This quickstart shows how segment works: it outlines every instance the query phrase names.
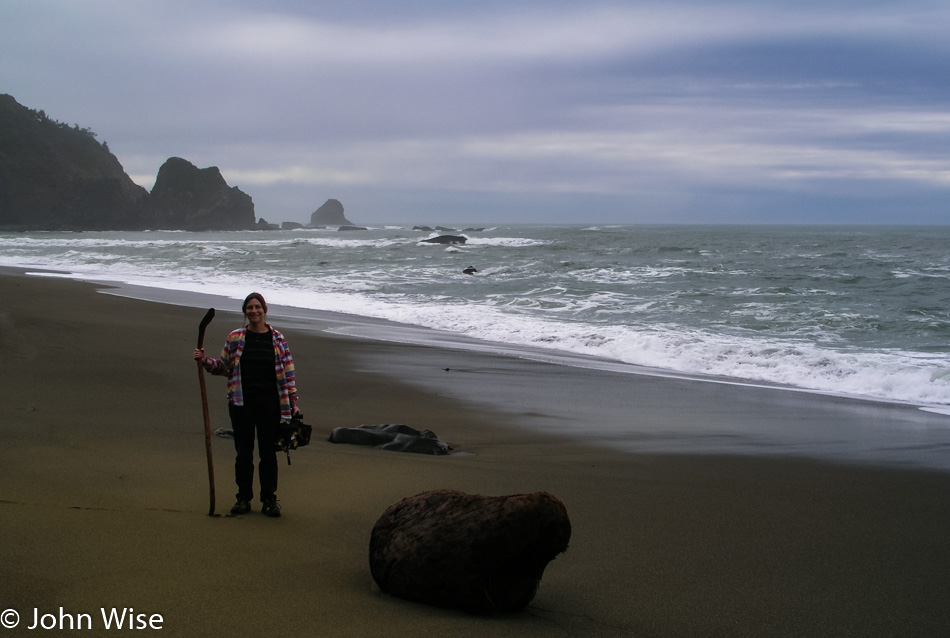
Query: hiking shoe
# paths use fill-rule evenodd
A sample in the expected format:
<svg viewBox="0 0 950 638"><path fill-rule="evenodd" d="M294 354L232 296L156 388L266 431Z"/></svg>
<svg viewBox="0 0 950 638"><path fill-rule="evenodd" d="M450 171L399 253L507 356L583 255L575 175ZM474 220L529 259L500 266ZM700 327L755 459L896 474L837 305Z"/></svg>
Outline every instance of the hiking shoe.
<svg viewBox="0 0 950 638"><path fill-rule="evenodd" d="M251 506L249 501L242 498L238 497L235 503L232 507L230 511L230 515L238 515L245 514L251 511Z"/></svg>
<svg viewBox="0 0 950 638"><path fill-rule="evenodd" d="M281 517L280 506L277 501L276 496L263 501L261 512L267 516L272 517Z"/></svg>

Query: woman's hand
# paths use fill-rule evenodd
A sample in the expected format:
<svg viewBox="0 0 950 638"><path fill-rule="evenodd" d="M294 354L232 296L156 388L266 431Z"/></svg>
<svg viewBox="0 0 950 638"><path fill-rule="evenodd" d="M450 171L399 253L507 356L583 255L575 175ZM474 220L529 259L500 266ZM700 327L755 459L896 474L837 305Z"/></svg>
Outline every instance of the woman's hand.
<svg viewBox="0 0 950 638"><path fill-rule="evenodd" d="M194 350L194 359L204 364L205 360L205 354L203 348L198 348Z"/></svg>

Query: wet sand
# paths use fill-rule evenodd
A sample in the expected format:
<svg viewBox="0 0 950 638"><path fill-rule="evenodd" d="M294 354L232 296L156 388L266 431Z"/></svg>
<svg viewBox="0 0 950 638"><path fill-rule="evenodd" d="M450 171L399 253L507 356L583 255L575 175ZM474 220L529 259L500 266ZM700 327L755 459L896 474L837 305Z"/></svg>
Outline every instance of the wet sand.
<svg viewBox="0 0 950 638"><path fill-rule="evenodd" d="M289 339L297 365L302 410L315 429L313 443L280 465L281 519L259 515L211 518L197 369L190 356L203 310L101 294L93 284L12 274L0 274L0 441L0 608L18 610L23 624L44 613L90 614L101 627L100 608L133 608L136 613L161 614L166 635L503 636L943 636L950 625L950 474L900 460L813 454L808 449L833 447L865 422L871 432L892 418L908 433L937 429L907 409L863 407L833 399L649 377L627 377L623 401L607 402L618 381L604 373L500 357L321 334L290 321L271 320ZM574 527L570 550L549 565L534 601L524 613L483 618L402 601L377 592L367 562L369 531L385 508L407 496L438 487L492 495L546 490L565 501ZM434 431L464 455L429 457L330 444L326 440L333 427L398 422ZM233 500L232 443L213 438L217 511L225 515ZM213 428L227 426L224 378L206 376ZM240 321L240 315L219 310L205 340L212 352ZM737 427L727 454L673 454L676 448L702 450L702 438L719 438ZM638 436L611 435L633 410L638 414ZM590 444L577 435L577 419L603 419L587 427L600 434ZM924 435L928 458L939 456L943 435ZM784 433L792 422L804 424L794 445ZM757 421L778 434L754 435ZM655 445L656 440L681 441L675 446Z"/></svg>

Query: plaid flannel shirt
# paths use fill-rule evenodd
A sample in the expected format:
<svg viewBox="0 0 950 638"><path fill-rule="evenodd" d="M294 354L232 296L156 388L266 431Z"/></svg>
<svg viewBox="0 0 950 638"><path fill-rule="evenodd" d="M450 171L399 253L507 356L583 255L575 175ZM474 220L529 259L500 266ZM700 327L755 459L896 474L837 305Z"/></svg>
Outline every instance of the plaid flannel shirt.
<svg viewBox="0 0 950 638"><path fill-rule="evenodd" d="M245 345L246 327L230 332L222 349L220 359L206 358L205 369L212 374L228 376L228 398L230 403L237 406L244 406L240 361ZM296 406L296 394L294 364L288 344L282 334L268 325L271 330L274 347L277 381L282 421L290 421Z"/></svg>

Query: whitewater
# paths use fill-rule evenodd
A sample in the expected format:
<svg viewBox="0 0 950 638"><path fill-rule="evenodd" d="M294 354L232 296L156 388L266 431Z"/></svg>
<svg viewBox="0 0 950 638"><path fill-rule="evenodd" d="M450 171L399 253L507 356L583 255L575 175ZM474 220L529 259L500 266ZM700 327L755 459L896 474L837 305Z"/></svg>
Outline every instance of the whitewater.
<svg viewBox="0 0 950 638"><path fill-rule="evenodd" d="M438 234L393 224L356 232L327 229L194 233L177 231L0 233L0 266L53 271L75 278L242 299L250 290L260 291L274 305L375 318L428 329L508 351L512 355L543 352L572 354L634 372L673 373L740 383L774 384L794 389L918 405L944 411L950 399L950 227L618 226L511 225L452 232L468 238L462 246L420 242Z"/></svg>

